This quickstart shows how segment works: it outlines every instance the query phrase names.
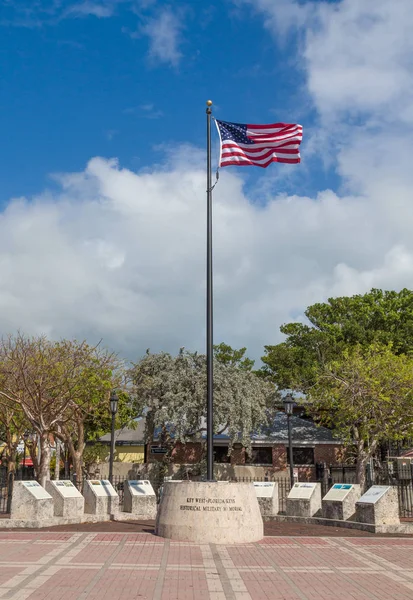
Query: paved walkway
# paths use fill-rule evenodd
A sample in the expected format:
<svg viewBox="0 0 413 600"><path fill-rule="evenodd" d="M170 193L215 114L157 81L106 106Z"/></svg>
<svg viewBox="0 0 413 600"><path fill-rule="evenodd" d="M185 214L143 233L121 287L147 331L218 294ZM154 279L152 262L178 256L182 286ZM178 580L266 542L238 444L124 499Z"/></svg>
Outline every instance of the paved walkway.
<svg viewBox="0 0 413 600"><path fill-rule="evenodd" d="M147 533L69 532L20 532L0 532L0 599L27 600L226 600L338 600L413 599L413 539L366 537L357 538L307 537L266 537L261 543L236 546L202 545L166 541Z"/></svg>

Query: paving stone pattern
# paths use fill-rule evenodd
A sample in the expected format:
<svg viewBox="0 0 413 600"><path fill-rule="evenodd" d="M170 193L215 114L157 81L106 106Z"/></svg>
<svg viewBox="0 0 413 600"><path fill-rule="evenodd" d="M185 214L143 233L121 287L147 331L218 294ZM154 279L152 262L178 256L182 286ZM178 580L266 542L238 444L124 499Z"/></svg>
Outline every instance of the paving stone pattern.
<svg viewBox="0 0 413 600"><path fill-rule="evenodd" d="M397 600L413 599L413 539L376 537L266 537L262 542L235 546L175 542L158 538L149 533L109 532L0 532L0 600L226 600L382 600L390 598Z"/></svg>

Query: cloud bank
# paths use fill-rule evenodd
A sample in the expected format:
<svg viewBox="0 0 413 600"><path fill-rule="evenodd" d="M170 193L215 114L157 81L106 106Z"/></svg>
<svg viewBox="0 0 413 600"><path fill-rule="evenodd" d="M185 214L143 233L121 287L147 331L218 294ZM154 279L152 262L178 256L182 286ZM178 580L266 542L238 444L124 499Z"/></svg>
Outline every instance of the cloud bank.
<svg viewBox="0 0 413 600"><path fill-rule="evenodd" d="M412 43L410 34L413 24L410 0L378 0L300 3L265 0L237 2L259 14L275 40L294 31L300 40L297 58L305 74L305 91L317 112L319 134L333 148L336 168L343 181L340 193L321 189L315 197L271 195L265 204L253 202L245 192L242 173L225 169L214 192L215 312L215 339L237 346L246 345L255 359L262 355L264 344L280 342L279 325L290 320L301 320L306 306L332 296L367 292L372 287L395 289L413 286L413 218L411 152L413 142ZM58 175L58 191L47 191L33 198L12 200L0 217L0 325L2 332L21 330L55 336L99 338L128 358L135 359L147 349L176 351L180 346L203 350L205 302L205 178L203 153L183 145L173 158L166 156L162 165L137 173L124 169L115 161L93 157L83 172Z"/></svg>

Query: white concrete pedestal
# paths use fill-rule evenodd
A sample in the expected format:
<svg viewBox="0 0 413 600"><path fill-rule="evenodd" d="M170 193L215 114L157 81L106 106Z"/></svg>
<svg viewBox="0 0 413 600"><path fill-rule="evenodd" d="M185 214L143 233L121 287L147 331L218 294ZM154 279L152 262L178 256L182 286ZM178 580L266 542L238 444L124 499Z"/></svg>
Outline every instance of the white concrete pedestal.
<svg viewBox="0 0 413 600"><path fill-rule="evenodd" d="M52 519L54 512L53 497L36 481L14 481L11 508L11 519L34 520L43 520Z"/></svg>
<svg viewBox="0 0 413 600"><path fill-rule="evenodd" d="M324 518L334 520L347 520L352 518L356 511L356 503L361 495L360 485L356 484L334 484L322 500L322 514Z"/></svg>
<svg viewBox="0 0 413 600"><path fill-rule="evenodd" d="M84 480L83 493L85 500L85 513L95 515L101 516L109 514L115 514L119 512L119 497L115 490L108 480Z"/></svg>
<svg viewBox="0 0 413 600"><path fill-rule="evenodd" d="M357 519L358 522L372 524L376 526L396 525L400 524L398 496L397 488L390 486L372 486L358 501L356 505Z"/></svg>
<svg viewBox="0 0 413 600"><path fill-rule="evenodd" d="M295 483L290 491L286 501L286 513L288 516L307 517L312 517L321 512L322 503L321 502L321 483L310 483L304 482L302 483Z"/></svg>
<svg viewBox="0 0 413 600"><path fill-rule="evenodd" d="M50 481L50 480L46 482L46 491L53 497L54 503L54 515L56 516L68 518L79 518L83 517L84 511L84 498L76 487L71 481L66 480Z"/></svg>
<svg viewBox="0 0 413 600"><path fill-rule="evenodd" d="M264 518L264 516L274 516L278 514L279 510L279 505L278 482L254 482L254 486L260 509L261 514Z"/></svg>
<svg viewBox="0 0 413 600"><path fill-rule="evenodd" d="M212 543L223 544L256 542L263 538L263 523L253 483L211 482L203 482L183 481L181 482L165 482L161 501L158 510L156 525L156 535L180 541L190 541L198 543Z"/></svg>
<svg viewBox="0 0 413 600"><path fill-rule="evenodd" d="M156 518L157 508L156 496L150 481L146 480L131 480L126 482L125 481L123 511L129 513L136 519L151 520Z"/></svg>

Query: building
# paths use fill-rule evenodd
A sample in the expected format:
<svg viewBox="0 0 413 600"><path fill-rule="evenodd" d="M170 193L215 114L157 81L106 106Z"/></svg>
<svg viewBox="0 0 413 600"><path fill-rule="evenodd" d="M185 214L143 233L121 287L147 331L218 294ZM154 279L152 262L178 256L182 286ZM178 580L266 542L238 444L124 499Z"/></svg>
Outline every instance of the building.
<svg viewBox="0 0 413 600"><path fill-rule="evenodd" d="M234 443L231 455L228 455L229 443L229 437L224 433L220 435L214 436L214 451L215 463L222 466L221 471L225 472L230 475L271 475L288 470L288 424L287 417L283 411L276 414L272 424L260 433L252 436L250 453L239 443ZM314 479L316 475L316 464L337 465L343 462L344 447L342 441L335 438L329 429L317 426L310 420L303 419L297 416L292 416L291 421L293 436L293 462L298 471L299 479ZM202 443L193 441L186 444L177 443L172 453L172 462L176 464L184 464L189 465L199 463L202 457ZM148 461L158 460L162 459L161 446L155 454L156 439L153 444L147 446L147 455Z"/></svg>
<svg viewBox="0 0 413 600"><path fill-rule="evenodd" d="M115 431L115 455L114 460L118 462L127 463L142 464L146 462L145 431L145 418L138 418L136 421L136 428L129 428L125 427ZM108 453L111 440L111 434L109 433L99 438L99 442L108 445Z"/></svg>

